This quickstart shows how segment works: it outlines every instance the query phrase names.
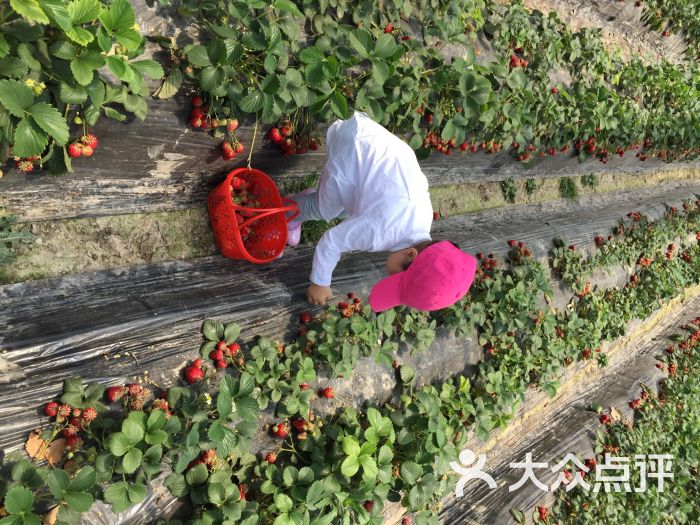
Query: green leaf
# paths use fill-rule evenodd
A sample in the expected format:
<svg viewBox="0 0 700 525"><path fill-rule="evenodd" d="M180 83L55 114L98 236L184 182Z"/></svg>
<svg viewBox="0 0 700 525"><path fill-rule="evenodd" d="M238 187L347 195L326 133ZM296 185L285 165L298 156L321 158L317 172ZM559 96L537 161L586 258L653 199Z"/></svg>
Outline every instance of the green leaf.
<svg viewBox="0 0 700 525"><path fill-rule="evenodd" d="M390 72L389 67L387 63L380 59L372 59L372 77L380 86L384 84L388 78Z"/></svg>
<svg viewBox="0 0 700 525"><path fill-rule="evenodd" d="M366 29L358 29L348 34L348 38L351 45L360 55L363 58L368 58L373 49L374 45L372 36Z"/></svg>
<svg viewBox="0 0 700 525"><path fill-rule="evenodd" d="M341 465L341 470L342 474L349 478L351 478L359 469L359 464L358 460L356 456L350 456L345 459Z"/></svg>
<svg viewBox="0 0 700 525"><path fill-rule="evenodd" d="M92 506L93 502L93 498L91 494L86 493L82 492L65 492L64 499L71 508L77 512L82 513L89 511Z"/></svg>
<svg viewBox="0 0 700 525"><path fill-rule="evenodd" d="M224 70L219 67L207 66L202 69L200 73L200 85L203 90L211 92L220 88L225 78Z"/></svg>
<svg viewBox="0 0 700 525"><path fill-rule="evenodd" d="M101 3L97 0L73 0L68 3L68 12L70 16L72 25L77 26L90 22L98 18L102 10Z"/></svg>
<svg viewBox="0 0 700 525"><path fill-rule="evenodd" d="M137 50L143 40L141 35L133 29L121 29L116 34L116 38L117 42L121 45L128 51L133 51Z"/></svg>
<svg viewBox="0 0 700 525"><path fill-rule="evenodd" d="M92 488L96 481L96 473L94 468L90 466L84 466L69 483L67 487L67 490L75 492L85 492Z"/></svg>
<svg viewBox="0 0 700 525"><path fill-rule="evenodd" d="M188 488L183 475L174 473L166 477L164 484L170 491L172 495L179 499L181 497L188 493Z"/></svg>
<svg viewBox="0 0 700 525"><path fill-rule="evenodd" d="M275 0L272 8L283 11L288 12L295 16L302 17L303 14L294 3L289 0Z"/></svg>
<svg viewBox="0 0 700 525"><path fill-rule="evenodd" d="M28 20L44 24L48 24L51 22L37 0L10 0L10 5L13 10Z"/></svg>
<svg viewBox="0 0 700 525"><path fill-rule="evenodd" d="M381 58L386 58L392 55L396 50L397 46L394 39L395 37L389 34L382 34L377 41L372 52L373 56Z"/></svg>
<svg viewBox="0 0 700 525"><path fill-rule="evenodd" d="M206 482L208 477L208 472L207 468L205 464L198 464L193 467L187 472L185 477L187 482L189 486L195 486L200 485Z"/></svg>
<svg viewBox="0 0 700 525"><path fill-rule="evenodd" d="M0 103L13 115L17 117L23 117L27 108L31 106L34 101L34 94L32 90L22 82L15 80L0 80Z"/></svg>
<svg viewBox="0 0 700 525"><path fill-rule="evenodd" d="M358 456L360 452L360 446L357 440L350 436L345 436L342 440L342 447L345 454L349 456Z"/></svg>
<svg viewBox="0 0 700 525"><path fill-rule="evenodd" d="M122 424L122 430L123 434L127 437L132 444L136 444L143 440L144 436L144 430L143 426L136 421L132 419L126 419Z"/></svg>
<svg viewBox="0 0 700 525"><path fill-rule="evenodd" d="M187 58L191 65L198 67L203 67L211 65L207 49L205 46L198 45L192 47L186 54Z"/></svg>
<svg viewBox="0 0 700 525"><path fill-rule="evenodd" d="M121 432L117 432L109 436L108 447L112 454L119 457L124 455L131 447L131 442L125 434Z"/></svg>
<svg viewBox="0 0 700 525"><path fill-rule="evenodd" d="M66 32L66 36L75 42L83 46L87 45L94 40L94 36L91 32L86 29L79 27L73 27L70 31Z"/></svg>
<svg viewBox="0 0 700 525"><path fill-rule="evenodd" d="M66 2L63 0L39 0L41 7L48 16L53 24L59 27L66 32L71 30L72 26L70 16L66 7Z"/></svg>
<svg viewBox="0 0 700 525"><path fill-rule="evenodd" d="M291 498L285 494L277 493L274 497L275 504L280 512L286 512L284 513L290 512L293 507L293 502Z"/></svg>
<svg viewBox="0 0 700 525"><path fill-rule="evenodd" d="M13 153L18 156L23 157L29 157L42 154L48 143L48 137L37 125L34 121L31 116L27 116L20 121L15 130L14 138Z"/></svg>
<svg viewBox="0 0 700 525"><path fill-rule="evenodd" d="M105 105L102 109L105 111L105 115L109 118L119 122L123 122L126 120L126 116L118 111L110 107L106 106Z"/></svg>
<svg viewBox="0 0 700 525"><path fill-rule="evenodd" d="M79 85L72 86L65 82L61 82L58 89L58 98L65 104L81 104L87 100L88 93L84 87Z"/></svg>
<svg viewBox="0 0 700 525"><path fill-rule="evenodd" d="M34 497L30 490L22 486L14 486L8 490L5 496L4 506L7 511L12 514L19 514L27 512L32 509L34 502Z"/></svg>
<svg viewBox="0 0 700 525"><path fill-rule="evenodd" d="M122 465L123 468L126 473L130 474L136 471L140 467L143 453L140 449L136 448L132 448L123 456Z"/></svg>
<svg viewBox="0 0 700 525"><path fill-rule="evenodd" d="M506 78L506 83L512 90L516 91L521 90L524 88L526 81L525 75L520 68L515 68Z"/></svg>
<svg viewBox="0 0 700 525"><path fill-rule="evenodd" d="M259 412L259 404L257 400L249 396L245 396L240 398L235 399L235 403L239 416L245 420L250 421L254 421L257 419Z"/></svg>
<svg viewBox="0 0 700 525"><path fill-rule="evenodd" d="M1 33L0 35L0 58L4 58L9 53L10 47L9 43L7 41Z"/></svg>
<svg viewBox="0 0 700 525"><path fill-rule="evenodd" d="M30 107L27 111L31 115L38 126L49 135L53 137L56 143L60 145L65 145L69 139L69 129L65 119L56 107L44 102L40 102Z"/></svg>
<svg viewBox="0 0 700 525"><path fill-rule="evenodd" d="M129 499L132 504L136 504L142 502L147 497L148 489L146 485L139 483L135 483L129 485L127 490Z"/></svg>
<svg viewBox="0 0 700 525"><path fill-rule="evenodd" d="M135 25L136 20L133 8L127 0L114 0L108 9L103 9L100 15L100 20L105 27L112 32L125 29L131 29Z"/></svg>
<svg viewBox="0 0 700 525"><path fill-rule="evenodd" d="M128 494L128 486L126 482L119 482L108 485L104 491L104 494L106 501L112 504L112 510L117 513L122 511L129 507L130 503Z"/></svg>
<svg viewBox="0 0 700 525"><path fill-rule="evenodd" d="M100 53L93 51L84 51L74 60L72 60L70 66L77 82L85 87L93 81L93 72L104 65L105 61L104 57Z"/></svg>
<svg viewBox="0 0 700 525"><path fill-rule="evenodd" d="M63 494L70 484L70 479L67 473L61 469L55 469L50 471L47 477L47 484L53 496L59 500L63 498Z"/></svg>
<svg viewBox="0 0 700 525"><path fill-rule="evenodd" d="M157 62L153 60L147 59L146 60L134 61L129 64L143 74L153 79L160 79L164 75L164 71L161 65Z"/></svg>
<svg viewBox="0 0 700 525"><path fill-rule="evenodd" d="M227 344L228 345L232 344L237 339L241 332L241 328L238 324L234 323L228 323L225 328L224 337Z"/></svg>
<svg viewBox="0 0 700 525"><path fill-rule="evenodd" d="M166 425L167 419L164 411L160 409L156 409L151 411L146 424L148 431L158 430L162 429Z"/></svg>
<svg viewBox="0 0 700 525"><path fill-rule="evenodd" d="M122 59L115 56L108 56L106 59L107 65L110 71L121 80L125 81L129 81L131 77L131 73L127 66L127 63Z"/></svg>
<svg viewBox="0 0 700 525"><path fill-rule="evenodd" d="M245 97L239 101L239 105L240 109L246 113L254 113L261 109L263 104L264 97L262 91L253 91Z"/></svg>
<svg viewBox="0 0 700 525"><path fill-rule="evenodd" d="M299 55L299 59L306 64L312 64L319 63L325 61L325 55L322 50L314 46L305 48L301 51Z"/></svg>
<svg viewBox="0 0 700 525"><path fill-rule="evenodd" d="M334 91L330 99L331 107L333 111L339 118L344 119L348 118L348 104L347 100L343 94L338 91Z"/></svg>

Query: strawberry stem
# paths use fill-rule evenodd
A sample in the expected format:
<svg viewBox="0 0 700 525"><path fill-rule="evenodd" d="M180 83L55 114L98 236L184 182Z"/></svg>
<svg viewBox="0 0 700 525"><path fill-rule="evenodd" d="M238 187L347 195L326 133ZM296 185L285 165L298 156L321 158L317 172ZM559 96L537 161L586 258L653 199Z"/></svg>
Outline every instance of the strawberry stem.
<svg viewBox="0 0 700 525"><path fill-rule="evenodd" d="M248 169L251 169L251 163L254 145L257 134L258 124L258 116L256 113L256 118L253 136L252 139L249 150L248 161L247 165Z"/></svg>

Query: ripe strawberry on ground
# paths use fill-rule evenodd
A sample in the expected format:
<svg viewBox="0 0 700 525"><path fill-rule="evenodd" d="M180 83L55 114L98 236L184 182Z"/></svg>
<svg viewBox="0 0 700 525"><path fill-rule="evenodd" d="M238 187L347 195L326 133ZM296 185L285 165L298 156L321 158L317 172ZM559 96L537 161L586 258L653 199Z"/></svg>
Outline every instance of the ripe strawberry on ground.
<svg viewBox="0 0 700 525"><path fill-rule="evenodd" d="M47 403L44 408L44 412L46 416L50 417L54 417L58 414L58 410L59 406L57 402L53 401L48 403Z"/></svg>
<svg viewBox="0 0 700 525"><path fill-rule="evenodd" d="M67 150L69 155L71 158L75 158L79 157L83 155L83 145L79 143L73 143L69 145Z"/></svg>
<svg viewBox="0 0 700 525"><path fill-rule="evenodd" d="M333 388L331 387L325 387L321 392L321 397L328 399L333 398L334 396Z"/></svg>
<svg viewBox="0 0 700 525"><path fill-rule="evenodd" d="M404 516L402 519L402 525L410 525L411 521L409 517L408 516Z"/></svg>
<svg viewBox="0 0 700 525"><path fill-rule="evenodd" d="M187 383L192 384L196 383L202 379L203 379L204 375L201 368L193 366L194 365L190 365L184 368L184 378Z"/></svg>

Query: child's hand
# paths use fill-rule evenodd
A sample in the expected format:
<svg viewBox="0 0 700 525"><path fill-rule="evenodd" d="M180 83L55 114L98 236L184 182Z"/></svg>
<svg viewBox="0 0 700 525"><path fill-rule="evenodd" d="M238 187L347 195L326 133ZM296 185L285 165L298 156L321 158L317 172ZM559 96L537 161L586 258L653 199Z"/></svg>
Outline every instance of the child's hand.
<svg viewBox="0 0 700 525"><path fill-rule="evenodd" d="M332 298L332 292L330 287L326 286L320 286L315 284L311 284L308 289L307 294L307 299L309 303L317 305L324 305L326 301Z"/></svg>

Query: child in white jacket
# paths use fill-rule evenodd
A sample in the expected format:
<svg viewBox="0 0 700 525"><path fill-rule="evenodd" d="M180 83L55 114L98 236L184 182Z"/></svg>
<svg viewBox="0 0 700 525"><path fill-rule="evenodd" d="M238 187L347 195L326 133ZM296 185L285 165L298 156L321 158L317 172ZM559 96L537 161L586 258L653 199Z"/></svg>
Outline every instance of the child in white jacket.
<svg viewBox="0 0 700 525"><path fill-rule="evenodd" d="M315 250L307 297L309 303L322 305L332 297L330 285L333 271L343 253L349 251L390 252L386 261L386 268L391 277L382 281L371 290L370 301L375 311L403 304L426 310L448 307L465 294L471 284L477 261L449 241L432 241L430 233L433 217L427 179L420 168L413 150L402 140L361 112L356 111L350 120L336 120L327 131L328 158L321 175L318 190L288 196L297 202L300 212L297 220L289 223L289 245L299 243L301 223L306 220L329 220L339 217L345 220L324 233ZM401 282L409 268L421 254L421 266L429 275L440 271L435 262L449 262L439 278L433 282ZM420 284L420 290L406 290Z"/></svg>

